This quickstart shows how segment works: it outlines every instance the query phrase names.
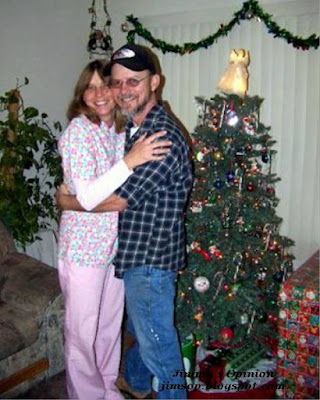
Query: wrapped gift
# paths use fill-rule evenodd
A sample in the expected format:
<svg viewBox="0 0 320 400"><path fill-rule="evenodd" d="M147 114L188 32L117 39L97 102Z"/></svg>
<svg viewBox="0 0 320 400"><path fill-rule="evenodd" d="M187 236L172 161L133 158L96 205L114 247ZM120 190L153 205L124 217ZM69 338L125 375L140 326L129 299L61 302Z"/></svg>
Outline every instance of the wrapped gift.
<svg viewBox="0 0 320 400"><path fill-rule="evenodd" d="M186 372L186 380L187 384L191 384L192 382L192 378L195 366L195 356L196 350L195 341L192 335L189 335L182 344L182 354L185 372Z"/></svg>
<svg viewBox="0 0 320 400"><path fill-rule="evenodd" d="M204 383L208 386L212 387L215 385L219 385L223 380L225 376L225 366L226 362L224 359L208 354L206 358L199 363L199 380Z"/></svg>
<svg viewBox="0 0 320 400"><path fill-rule="evenodd" d="M308 399L319 399L319 250L298 269L294 272L288 280L283 283L279 294L280 300L278 354L278 384L282 384L284 388L278 391L277 395L281 398Z"/></svg>

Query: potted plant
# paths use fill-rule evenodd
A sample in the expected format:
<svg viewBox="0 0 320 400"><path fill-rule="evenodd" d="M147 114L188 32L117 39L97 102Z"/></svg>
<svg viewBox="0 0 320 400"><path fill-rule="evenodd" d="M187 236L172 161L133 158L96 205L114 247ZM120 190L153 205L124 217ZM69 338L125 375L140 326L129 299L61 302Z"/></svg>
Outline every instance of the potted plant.
<svg viewBox="0 0 320 400"><path fill-rule="evenodd" d="M49 123L47 114L41 113L34 107L25 107L20 91L21 87L30 83L26 77L24 83L0 96L0 218L11 232L17 244L24 248L28 244L39 238L37 234L41 228L50 229L52 220L58 220L58 211L55 204L54 195L54 190L60 183L62 179L61 161L57 149L57 134L61 132L61 126L59 122Z"/></svg>

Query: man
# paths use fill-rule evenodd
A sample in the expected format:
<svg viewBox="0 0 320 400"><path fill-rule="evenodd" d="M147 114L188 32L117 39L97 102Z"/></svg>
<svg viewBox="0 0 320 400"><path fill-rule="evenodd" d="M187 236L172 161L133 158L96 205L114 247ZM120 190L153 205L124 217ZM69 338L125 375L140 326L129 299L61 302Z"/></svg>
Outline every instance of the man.
<svg viewBox="0 0 320 400"><path fill-rule="evenodd" d="M125 210L120 214L119 231L119 248L114 262L117 277L124 279L128 320L128 324L137 341L136 346L130 350L136 355L132 358L128 354L126 379L133 389L140 391L141 397L152 389L147 376L135 376L139 371L130 367L130 358L137 365L137 348L143 362L142 367L144 371L156 377L159 383L156 399L187 399L185 380L177 371L184 371L178 337L174 322L174 300L176 292L177 271L184 267L185 259L184 224L184 209L192 182L192 173L188 154L189 150L185 140L177 124L171 119L157 99L156 92L160 84L160 79L152 53L143 46L128 44L115 51L110 63L111 73L110 86L117 103L128 117L126 130L127 138L125 152L129 151L136 140L144 134L165 130L168 138L172 143L171 149L163 161L151 162L136 168L134 172L120 189L97 207L96 211ZM64 200L60 202L64 208L74 209L74 204Z"/></svg>

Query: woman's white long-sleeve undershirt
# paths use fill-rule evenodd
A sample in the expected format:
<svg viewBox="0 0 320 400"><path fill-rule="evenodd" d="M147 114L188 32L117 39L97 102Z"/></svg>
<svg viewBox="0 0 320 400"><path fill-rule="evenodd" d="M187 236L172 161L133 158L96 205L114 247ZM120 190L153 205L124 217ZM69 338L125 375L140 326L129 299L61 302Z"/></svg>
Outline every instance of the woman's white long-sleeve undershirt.
<svg viewBox="0 0 320 400"><path fill-rule="evenodd" d="M128 167L124 160L122 159L113 166L105 173L99 177L93 180L87 180L76 178L73 179L76 191L76 197L80 204L86 211L90 211L107 198L124 183L133 172Z"/></svg>

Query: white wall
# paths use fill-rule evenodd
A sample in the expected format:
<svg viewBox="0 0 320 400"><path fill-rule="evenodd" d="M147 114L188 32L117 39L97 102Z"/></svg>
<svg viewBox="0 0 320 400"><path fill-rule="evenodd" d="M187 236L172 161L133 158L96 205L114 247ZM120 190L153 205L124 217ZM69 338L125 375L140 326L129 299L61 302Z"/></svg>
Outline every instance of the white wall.
<svg viewBox="0 0 320 400"><path fill-rule="evenodd" d="M90 18L88 10L92 0L0 0L0 93L15 87L17 77L21 82L26 75L30 80L30 84L22 90L27 104L37 106L42 112L47 112L52 119L65 123L65 113L76 80L80 71L89 59L86 47L88 38ZM125 17L130 14L140 17L195 10L232 5L235 11L242 6L242 0L107 0L108 6L112 21L112 32L115 49L126 42L126 34L121 31L120 26L125 21ZM277 0L264 0L263 3L273 3ZM97 5L103 0L96 0Z"/></svg>
<svg viewBox="0 0 320 400"><path fill-rule="evenodd" d="M22 89L26 105L34 105L42 111L47 112L51 119L65 121L65 114L67 105L70 99L77 76L89 58L86 49L86 44L89 28L88 0L0 0L0 92L10 89L15 86L17 77L22 82L26 75L30 81L29 85Z"/></svg>
<svg viewBox="0 0 320 400"><path fill-rule="evenodd" d="M90 18L88 8L91 4L91 0L0 0L0 94L16 85L16 78L23 80L25 75L30 79L30 83L23 91L26 105L33 105L48 113L50 118L65 124L65 113L76 80L80 71L89 60L86 46L88 38ZM313 120L312 126L306 124L295 127L292 120L288 120L290 129L299 129L303 132L312 131L312 141L302 150L300 141L289 142L291 154L288 155L287 140L283 134L282 126L275 116L273 98L278 94L271 91L267 78L260 83L262 72L254 78L252 87L263 91L250 94L261 94L269 105L265 112L264 123L270 124L280 143L280 156L277 162L281 178L285 177L289 186L280 193L281 202L280 211L285 220L283 233L299 241L296 254L299 261L303 261L313 249L319 245L319 227L316 226L313 214L319 213L319 208L315 202L315 198L319 200L319 167L308 161L308 151L313 151L312 161L319 152L319 118L314 122L319 112L318 106L319 102L319 71L309 71L301 52L293 51L291 60L300 57L297 63L301 76L295 76L296 72L291 71L292 78L298 81L311 76L316 78L314 84L310 83L304 92L299 91L299 84L293 89L289 84L281 85L281 97L283 101L283 114L289 110L299 113L311 112ZM120 25L124 22L127 15L132 14L145 22L147 27L160 27L160 32L166 24L188 24L189 20L196 22L210 10L213 16L220 15L223 23L229 21L233 13L242 7L243 0L108 0L109 11L112 19L112 32L115 49L126 42L126 34L120 30ZM288 13L293 3L302 15L304 10L313 7L319 19L319 0L261 0L260 3L266 11L278 17ZM183 92L168 84L164 96L173 105L173 109L191 131L196 114L195 110L175 105L175 99ZM189 93L187 101L192 102L193 95L215 94L216 78L212 77L210 83L213 92L204 93L205 86L200 83L199 89ZM293 24L286 28L298 34L300 29L304 29L303 34L319 33L320 29L309 32L307 24ZM269 53L278 45L279 39L273 39L266 33ZM224 48L219 50L219 57L227 62L230 42ZM277 69L268 71L264 65L258 64L258 71L265 71L269 77L278 75ZM291 170L290 165L294 165L295 157L304 167L304 173L296 169ZM238 42L241 47L247 47L247 40L249 36L245 33ZM218 50L215 45L208 51L202 50L208 59ZM191 58L184 56L180 62L183 68L190 63ZM161 56L161 62L168 65L171 55ZM311 50L314 58L319 57L319 51ZM314 187L310 203L308 189ZM189 40L182 33L181 43ZM300 111L304 103L309 110ZM294 98L299 96L298 109ZM281 65L284 69L284 59L280 57ZM310 101L310 93L317 102ZM207 35L200 32L199 39ZM256 22L246 22L250 27ZM299 194L299 184L304 193ZM254 41L254 46L258 50L258 43ZM291 164L285 160L289 155ZM287 44L283 41L282 46L288 48ZM215 30L213 24L209 31ZM300 223L293 223L298 218Z"/></svg>

